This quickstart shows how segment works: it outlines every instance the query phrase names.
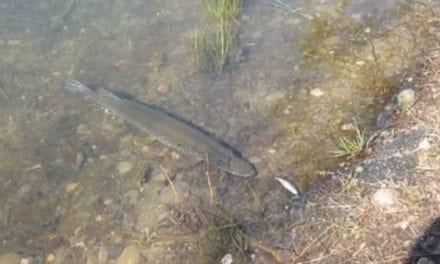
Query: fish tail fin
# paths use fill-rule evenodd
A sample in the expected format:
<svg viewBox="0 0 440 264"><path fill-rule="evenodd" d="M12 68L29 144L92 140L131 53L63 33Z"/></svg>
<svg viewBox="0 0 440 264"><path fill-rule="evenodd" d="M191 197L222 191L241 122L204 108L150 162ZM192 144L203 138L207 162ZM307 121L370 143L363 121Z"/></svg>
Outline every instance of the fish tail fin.
<svg viewBox="0 0 440 264"><path fill-rule="evenodd" d="M91 89L80 82L76 80L67 80L63 82L63 88L67 90L73 92L89 93L92 91Z"/></svg>

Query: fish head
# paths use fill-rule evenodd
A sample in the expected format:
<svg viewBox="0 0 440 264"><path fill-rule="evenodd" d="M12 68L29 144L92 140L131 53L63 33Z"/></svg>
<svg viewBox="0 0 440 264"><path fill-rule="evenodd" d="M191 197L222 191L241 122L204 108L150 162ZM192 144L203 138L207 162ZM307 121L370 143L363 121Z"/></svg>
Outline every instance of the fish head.
<svg viewBox="0 0 440 264"><path fill-rule="evenodd" d="M229 172L235 175L245 177L249 177L254 176L257 172L253 164L243 159L239 158L234 158L229 161L228 172Z"/></svg>

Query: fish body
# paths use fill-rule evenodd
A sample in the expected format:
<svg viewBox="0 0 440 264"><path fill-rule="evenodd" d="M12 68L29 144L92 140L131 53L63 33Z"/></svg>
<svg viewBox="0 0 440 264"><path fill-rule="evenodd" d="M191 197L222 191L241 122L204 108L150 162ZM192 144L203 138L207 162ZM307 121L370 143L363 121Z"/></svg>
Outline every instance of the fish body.
<svg viewBox="0 0 440 264"><path fill-rule="evenodd" d="M74 92L79 92L83 93L100 105L108 109L114 114L124 119L130 123L145 131L158 141L181 152L189 154L201 160L208 159L209 164L217 167L232 174L245 177L249 177L255 175L256 171L253 165L239 155L231 148L211 136L207 133L180 119L155 107L136 101L120 97L103 88L94 89L90 88L75 80L70 80L63 83L64 89Z"/></svg>
<svg viewBox="0 0 440 264"><path fill-rule="evenodd" d="M296 196L299 196L300 194L300 192L298 188L292 183L284 179L279 177L275 177L276 180L281 183L281 185L291 193Z"/></svg>

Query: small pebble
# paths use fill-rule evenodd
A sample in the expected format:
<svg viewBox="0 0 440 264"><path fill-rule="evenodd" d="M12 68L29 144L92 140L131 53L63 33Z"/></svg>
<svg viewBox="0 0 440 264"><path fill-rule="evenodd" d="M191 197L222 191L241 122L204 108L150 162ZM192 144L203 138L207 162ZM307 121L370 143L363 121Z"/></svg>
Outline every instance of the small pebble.
<svg viewBox="0 0 440 264"><path fill-rule="evenodd" d="M387 188L383 188L378 190L374 193L372 197L372 201L377 205L381 207L390 207L394 205L395 205L398 194L395 190Z"/></svg>
<svg viewBox="0 0 440 264"><path fill-rule="evenodd" d="M80 124L77 128L77 134L87 134L89 132L87 126L84 124Z"/></svg>
<svg viewBox="0 0 440 264"><path fill-rule="evenodd" d="M411 106L414 104L415 100L415 91L412 89L404 89L399 93L397 97L398 105L401 107L406 107Z"/></svg>
<svg viewBox="0 0 440 264"><path fill-rule="evenodd" d="M53 263L56 259L55 255L51 253L52 254L50 254L46 257L46 261L49 263Z"/></svg>
<svg viewBox="0 0 440 264"><path fill-rule="evenodd" d="M147 153L149 152L149 146L145 145L146 146L142 146L141 150L142 152Z"/></svg>
<svg viewBox="0 0 440 264"><path fill-rule="evenodd" d="M118 258L116 262L116 264L139 264L141 259L140 250L138 246L136 245L131 245L126 247L125 247L121 254Z"/></svg>
<svg viewBox="0 0 440 264"><path fill-rule="evenodd" d="M356 166L355 168L355 172L358 173L362 173L364 170L365 169L361 166Z"/></svg>
<svg viewBox="0 0 440 264"><path fill-rule="evenodd" d="M28 258L23 258L20 260L20 264L31 264L32 263L30 259Z"/></svg>
<svg viewBox="0 0 440 264"><path fill-rule="evenodd" d="M268 152L271 154L275 154L277 152L274 148L270 148L269 150L268 148Z"/></svg>
<svg viewBox="0 0 440 264"><path fill-rule="evenodd" d="M356 130L356 126L352 123L346 123L341 126L341 130L346 131L352 131Z"/></svg>
<svg viewBox="0 0 440 264"><path fill-rule="evenodd" d="M222 259L221 260L221 264L231 264L233 263L233 259L232 254L228 253L229 254L224 255Z"/></svg>
<svg viewBox="0 0 440 264"><path fill-rule="evenodd" d="M396 224L396 227L398 227L403 230L406 230L410 224L408 223L410 222L403 220L405 221L402 221Z"/></svg>
<svg viewBox="0 0 440 264"><path fill-rule="evenodd" d="M164 94L168 93L170 89L169 85L165 85L163 84L157 87L157 91L162 94Z"/></svg>
<svg viewBox="0 0 440 264"><path fill-rule="evenodd" d="M118 163L117 169L119 173L120 174L122 175L131 171L133 166L131 162L125 161Z"/></svg>
<svg viewBox="0 0 440 264"><path fill-rule="evenodd" d="M70 193L76 190L77 187L78 189L79 183L75 182L69 182L68 185L67 183L65 187L64 187L67 193Z"/></svg>
<svg viewBox="0 0 440 264"><path fill-rule="evenodd" d="M319 88L315 88L311 90L310 91L310 95L314 96L315 97L319 97L323 95L324 94L322 90Z"/></svg>
<svg viewBox="0 0 440 264"><path fill-rule="evenodd" d="M176 152L172 151L170 155L171 155L171 159L175 160L179 160L180 158L180 154Z"/></svg>
<svg viewBox="0 0 440 264"><path fill-rule="evenodd" d="M285 96L285 93L281 91L276 91L269 93L265 98L265 100L270 102L277 101L281 99Z"/></svg>
<svg viewBox="0 0 440 264"><path fill-rule="evenodd" d="M104 205L108 206L114 204L114 201L110 198L106 199L103 201L103 203Z"/></svg>
<svg viewBox="0 0 440 264"><path fill-rule="evenodd" d="M427 150L431 148L431 145L428 139L426 138L422 139L419 143L418 148L420 150Z"/></svg>

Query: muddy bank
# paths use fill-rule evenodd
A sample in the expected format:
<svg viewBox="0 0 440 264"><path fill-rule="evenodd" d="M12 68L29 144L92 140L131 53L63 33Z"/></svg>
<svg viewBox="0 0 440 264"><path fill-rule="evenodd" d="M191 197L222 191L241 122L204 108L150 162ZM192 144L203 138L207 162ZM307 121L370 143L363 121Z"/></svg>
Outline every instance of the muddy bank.
<svg viewBox="0 0 440 264"><path fill-rule="evenodd" d="M298 244L292 259L293 263L309 263L317 261L321 263L437 263L438 260L434 249L440 241L435 231L438 225L439 200L438 193L440 189L438 182L440 154L439 121L439 86L440 46L434 41L423 57L420 58L417 70L405 78L399 90L382 114L387 115L386 128L382 128L371 143L370 155L366 157L346 163L341 163L339 168L329 173L330 180L311 192L306 216L311 221L295 229L300 237L311 236ZM438 20L433 20L432 39L438 39ZM410 99L409 104L402 104L402 100Z"/></svg>

